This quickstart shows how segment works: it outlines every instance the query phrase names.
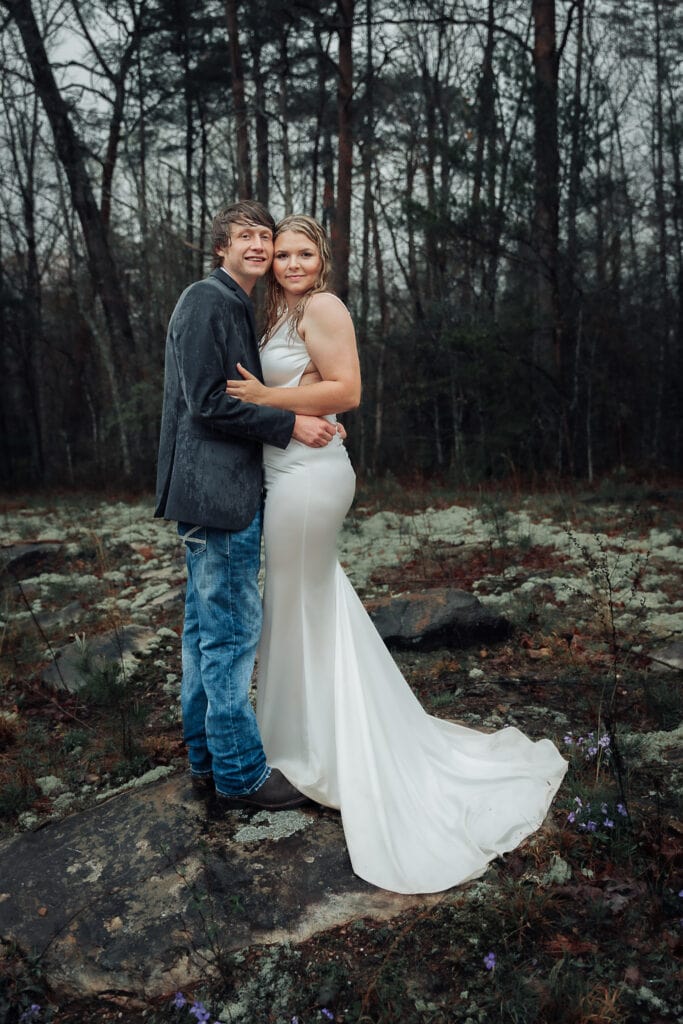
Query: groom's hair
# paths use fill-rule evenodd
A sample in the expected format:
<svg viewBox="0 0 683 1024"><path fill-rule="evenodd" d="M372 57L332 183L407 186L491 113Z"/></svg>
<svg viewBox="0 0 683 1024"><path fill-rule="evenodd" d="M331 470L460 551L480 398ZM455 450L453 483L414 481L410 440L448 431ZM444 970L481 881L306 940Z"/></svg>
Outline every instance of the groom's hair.
<svg viewBox="0 0 683 1024"><path fill-rule="evenodd" d="M212 225L212 265L214 269L222 265L222 257L216 253L218 248L228 248L230 244L231 227L235 224L244 224L250 226L264 226L274 232L275 223L273 218L265 206L255 200L243 200L223 208L215 215Z"/></svg>

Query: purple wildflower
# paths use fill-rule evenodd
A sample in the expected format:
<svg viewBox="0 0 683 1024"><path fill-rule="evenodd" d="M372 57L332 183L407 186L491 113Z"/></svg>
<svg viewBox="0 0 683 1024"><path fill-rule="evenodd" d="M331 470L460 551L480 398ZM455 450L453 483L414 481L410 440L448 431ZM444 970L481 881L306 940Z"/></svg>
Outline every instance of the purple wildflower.
<svg viewBox="0 0 683 1024"><path fill-rule="evenodd" d="M198 1024L208 1024L210 1013L200 1001L194 1001L189 1011L191 1015L196 1017Z"/></svg>
<svg viewBox="0 0 683 1024"><path fill-rule="evenodd" d="M322 1008L321 1012L323 1016L330 1020L334 1020L334 1013L328 1009L326 1008Z"/></svg>
<svg viewBox="0 0 683 1024"><path fill-rule="evenodd" d="M574 740L572 734L570 733L566 735L563 738L565 745L570 746L574 744Z"/></svg>
<svg viewBox="0 0 683 1024"><path fill-rule="evenodd" d="M41 1008L39 1004L31 1004L31 1006L24 1011L19 1019L20 1024L30 1024L33 1022L37 1021L41 1011Z"/></svg>
<svg viewBox="0 0 683 1024"><path fill-rule="evenodd" d="M603 734L598 741L598 745L603 748L606 748L610 746L610 738L608 734Z"/></svg>
<svg viewBox="0 0 683 1024"><path fill-rule="evenodd" d="M173 1004L174 1008L180 1008L184 1007L187 1003L186 999L182 992L179 991L175 993Z"/></svg>
<svg viewBox="0 0 683 1024"><path fill-rule="evenodd" d="M625 807L622 803L618 803L616 807L618 813L622 816L627 816L627 811Z"/></svg>
<svg viewBox="0 0 683 1024"><path fill-rule="evenodd" d="M572 824L576 821L576 815L573 811L568 814L567 821Z"/></svg>
<svg viewBox="0 0 683 1024"><path fill-rule="evenodd" d="M589 820L586 824L586 830L591 832L595 832L597 828L597 825L595 821Z"/></svg>
<svg viewBox="0 0 683 1024"><path fill-rule="evenodd" d="M483 959L484 964L487 971L490 971L494 969L496 965L496 958L495 953L489 952Z"/></svg>
<svg viewBox="0 0 683 1024"><path fill-rule="evenodd" d="M611 828L610 829L614 827L614 821L608 817L605 817L604 822L604 827L609 828Z"/></svg>

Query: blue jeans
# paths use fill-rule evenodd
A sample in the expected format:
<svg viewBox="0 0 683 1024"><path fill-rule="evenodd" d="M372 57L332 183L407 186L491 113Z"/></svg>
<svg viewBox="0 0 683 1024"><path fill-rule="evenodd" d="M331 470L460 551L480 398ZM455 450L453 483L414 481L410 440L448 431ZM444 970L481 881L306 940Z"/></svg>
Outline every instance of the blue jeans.
<svg viewBox="0 0 683 1024"><path fill-rule="evenodd" d="M199 776L213 772L216 791L230 796L253 792L270 776L254 711L249 700L249 689L262 622L262 608L258 585L262 517L260 510L245 530L233 532L178 523L178 532L186 547L187 584L182 642L182 675L181 695L184 735L191 771Z"/></svg>

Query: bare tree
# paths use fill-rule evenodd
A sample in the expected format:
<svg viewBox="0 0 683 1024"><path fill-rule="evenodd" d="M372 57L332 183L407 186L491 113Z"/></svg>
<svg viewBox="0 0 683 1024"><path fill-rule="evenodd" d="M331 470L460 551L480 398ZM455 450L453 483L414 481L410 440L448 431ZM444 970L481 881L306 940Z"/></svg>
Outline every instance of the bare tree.
<svg viewBox="0 0 683 1024"><path fill-rule="evenodd" d="M76 20L96 62L97 73L103 77L109 88L100 90L99 97L109 99L109 89L111 89L111 105L105 153L102 163L101 196L101 217L106 227L110 225L113 180L120 147L128 82L139 49L146 8L146 0L128 0L120 12L117 4L109 4L106 10L126 42L112 54L108 54L106 44L97 41L84 16L80 0L70 0Z"/></svg>
<svg viewBox="0 0 683 1024"><path fill-rule="evenodd" d="M67 105L57 85L33 11L30 0L1 0L20 33L37 92L52 130L57 154L63 166L69 184L72 201L81 223L93 288L101 301L106 323L106 332L101 338L113 403L118 412L119 436L124 473L129 477L132 472L128 431L122 411L120 373L114 370L114 352L130 353L134 350L132 329L126 301L121 287L119 272L110 250L106 227L96 202L86 162L86 151L73 126Z"/></svg>

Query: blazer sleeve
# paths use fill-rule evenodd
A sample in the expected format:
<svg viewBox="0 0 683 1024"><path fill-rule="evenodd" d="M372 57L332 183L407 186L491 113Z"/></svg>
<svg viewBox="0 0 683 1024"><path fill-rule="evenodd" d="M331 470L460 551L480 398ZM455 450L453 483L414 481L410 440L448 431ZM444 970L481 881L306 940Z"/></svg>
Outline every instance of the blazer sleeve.
<svg viewBox="0 0 683 1024"><path fill-rule="evenodd" d="M190 417L213 432L264 442L282 448L287 447L294 429L295 415L289 411L243 402L226 394L225 389L227 377L237 377L236 362L250 363L241 306L237 307L225 300L219 288L207 281L192 285L181 299L174 315L171 335L181 389Z"/></svg>

